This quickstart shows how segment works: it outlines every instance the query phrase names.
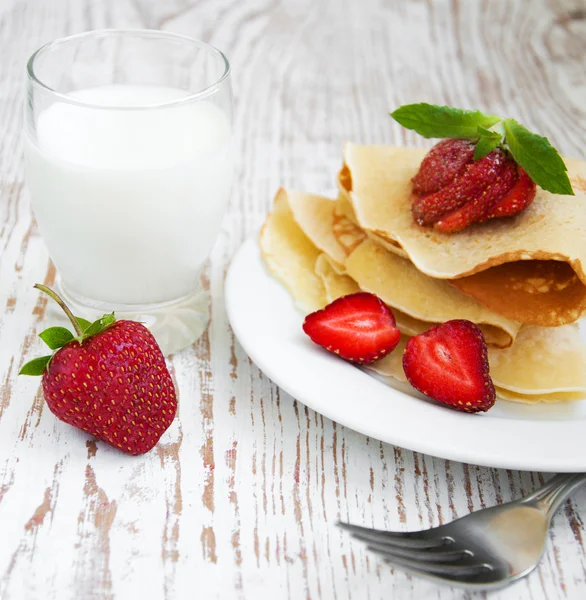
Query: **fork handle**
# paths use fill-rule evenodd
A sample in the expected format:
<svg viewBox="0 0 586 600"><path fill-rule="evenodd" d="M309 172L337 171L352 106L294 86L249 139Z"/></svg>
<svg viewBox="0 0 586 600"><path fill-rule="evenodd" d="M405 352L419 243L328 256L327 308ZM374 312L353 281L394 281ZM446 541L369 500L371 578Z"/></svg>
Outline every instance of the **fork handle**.
<svg viewBox="0 0 586 600"><path fill-rule="evenodd" d="M586 473L569 473L565 474L558 474L548 481L540 488L522 500L522 503L531 504L540 510L550 519L555 515L564 502L577 488L586 483Z"/></svg>

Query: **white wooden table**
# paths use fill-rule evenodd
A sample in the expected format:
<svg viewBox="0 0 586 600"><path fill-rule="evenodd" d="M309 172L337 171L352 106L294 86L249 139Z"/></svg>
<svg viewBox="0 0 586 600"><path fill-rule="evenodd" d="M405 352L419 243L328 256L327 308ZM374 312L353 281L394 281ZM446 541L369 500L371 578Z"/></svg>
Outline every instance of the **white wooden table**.
<svg viewBox="0 0 586 600"><path fill-rule="evenodd" d="M464 592L414 579L381 563L334 527L337 519L401 529L428 527L531 491L549 475L482 468L444 461L390 446L338 426L281 392L250 362L231 333L224 309L223 282L229 261L240 244L259 227L279 184L332 195L343 140L377 143L421 143L389 120L388 110L408 101L426 101L481 108L516 118L548 136L567 155L584 156L586 91L585 64L586 6L582 0L405 1L394 0L0 0L0 599L7 599L343 598L451 599L472 597ZM46 303L30 286L37 281L53 282L55 274L31 214L23 177L22 143L20 138L23 71L27 56L48 39L104 26L163 28L200 38L222 48L232 61L239 133L240 163L236 189L207 273L213 300L211 328L195 346L173 356L170 363L180 394L180 414L155 451L138 459L125 456L57 421L43 404L38 380L16 377L21 363L39 354ZM582 490L556 516L545 558L534 576L489 598L549 600L586 597L585 531L586 493Z"/></svg>

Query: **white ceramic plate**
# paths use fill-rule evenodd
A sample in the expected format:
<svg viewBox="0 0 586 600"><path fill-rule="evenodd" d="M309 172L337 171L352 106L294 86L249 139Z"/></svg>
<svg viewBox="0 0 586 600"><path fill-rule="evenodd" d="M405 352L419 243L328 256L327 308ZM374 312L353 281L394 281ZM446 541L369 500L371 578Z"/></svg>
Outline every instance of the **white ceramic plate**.
<svg viewBox="0 0 586 600"><path fill-rule="evenodd" d="M554 472L586 472L586 401L559 404L529 405L499 401L488 413L472 415L460 413L424 400L413 391L394 389L367 373L322 350L311 342L302 331L302 317L294 308L290 295L265 269L256 240L249 240L239 250L232 263L226 281L226 307L231 325L243 348L263 372L281 388L304 404L336 422L377 439L412 450L448 459L493 467Z"/></svg>

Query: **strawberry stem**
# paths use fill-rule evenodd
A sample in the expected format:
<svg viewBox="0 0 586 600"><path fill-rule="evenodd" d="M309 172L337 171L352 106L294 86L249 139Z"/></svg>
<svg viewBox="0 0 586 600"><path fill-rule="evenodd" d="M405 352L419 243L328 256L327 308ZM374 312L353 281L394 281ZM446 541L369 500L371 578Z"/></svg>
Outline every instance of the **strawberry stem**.
<svg viewBox="0 0 586 600"><path fill-rule="evenodd" d="M33 287L45 293L53 299L63 310L71 322L74 328L77 335L80 339L83 337L83 332L77 320L69 308L61 298L52 290L46 286L41 284L35 284Z"/></svg>

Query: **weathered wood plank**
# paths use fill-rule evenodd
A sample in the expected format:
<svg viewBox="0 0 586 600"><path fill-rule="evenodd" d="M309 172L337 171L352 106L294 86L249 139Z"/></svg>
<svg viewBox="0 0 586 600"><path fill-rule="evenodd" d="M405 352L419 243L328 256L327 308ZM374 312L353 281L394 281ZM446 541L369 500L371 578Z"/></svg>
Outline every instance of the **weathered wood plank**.
<svg viewBox="0 0 586 600"><path fill-rule="evenodd" d="M231 333L223 306L223 283L228 263L243 240L255 233L279 184L332 195L343 141L425 144L389 120L387 111L404 102L424 100L485 109L516 117L545 134L567 155L584 156L586 23L582 0L475 1L323 0L276 1L188 0L3 0L0 9L0 425L0 598L182 598L201 597L380 598L468 598L464 593L411 578L384 565L337 530L334 523L341 518L383 527L406 529L436 525L476 509L514 498L539 486L545 476L461 465L382 444L322 418L274 386L249 360ZM16 378L20 365L41 350L36 335L46 320L47 304L30 289L34 281L50 282L56 277L30 213L24 178L20 132L23 71L26 58L38 45L58 36L98 27L157 27L199 37L223 49L232 60L238 129L239 167L236 189L206 276L213 298L211 329L194 347L172 357L171 364L180 395L180 414L155 451L144 457L127 458L58 422L43 405L36 380ZM535 576L490 598L547 600L578 597L586 582L584 515L586 492L576 494L554 521L547 555Z"/></svg>

